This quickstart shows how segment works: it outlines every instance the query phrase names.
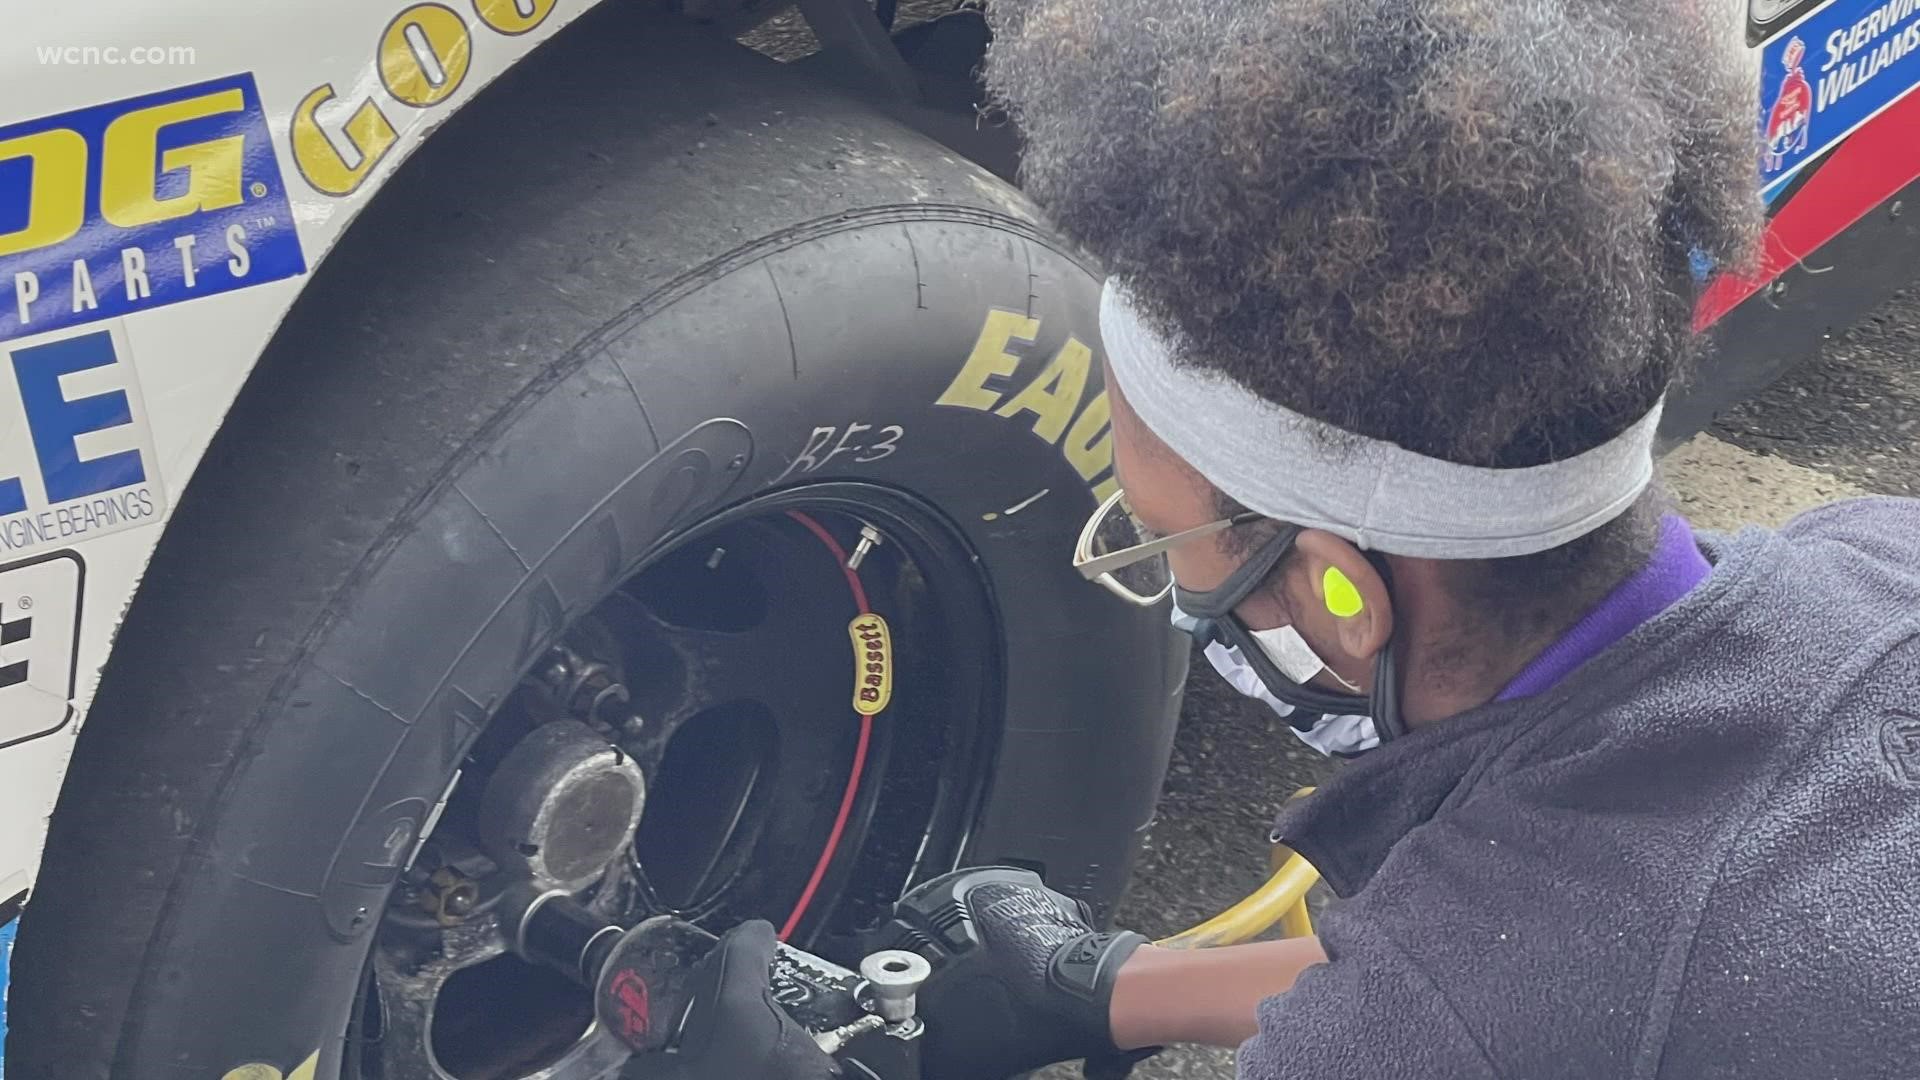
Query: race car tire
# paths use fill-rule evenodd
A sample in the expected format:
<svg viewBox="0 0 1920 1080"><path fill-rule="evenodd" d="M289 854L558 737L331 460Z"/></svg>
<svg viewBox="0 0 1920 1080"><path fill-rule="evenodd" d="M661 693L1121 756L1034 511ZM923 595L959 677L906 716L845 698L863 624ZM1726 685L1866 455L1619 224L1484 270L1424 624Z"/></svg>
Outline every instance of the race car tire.
<svg viewBox="0 0 1920 1080"><path fill-rule="evenodd" d="M1042 229L1012 189L867 109L688 25L607 4L498 81L409 160L314 274L177 504L83 726L15 950L5 1062L10 1080L339 1077L344 1040L403 828L437 799L488 714L562 629L684 531L744 500L808 483L866 484L933 508L971 551L951 572L977 575L991 593L996 673L985 693L995 729L986 794L969 822L962 862L1026 864L1103 912L1118 897L1166 767L1185 663L1160 610L1129 606L1078 578L1067 563L1074 535L1111 478L1096 331L1098 275Z"/></svg>

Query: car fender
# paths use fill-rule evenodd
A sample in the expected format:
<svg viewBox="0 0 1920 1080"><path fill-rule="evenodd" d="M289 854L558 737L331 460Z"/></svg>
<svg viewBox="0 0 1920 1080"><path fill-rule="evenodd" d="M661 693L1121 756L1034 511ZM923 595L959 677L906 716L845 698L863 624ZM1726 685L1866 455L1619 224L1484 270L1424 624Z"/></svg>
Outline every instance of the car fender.
<svg viewBox="0 0 1920 1080"><path fill-rule="evenodd" d="M123 616L179 496L256 361L318 265L403 160L476 93L599 0L343 0L252 4L210 0L164 12L129 0L82 0L12 12L0 88L0 814L0 909L9 918L31 884L77 732Z"/></svg>

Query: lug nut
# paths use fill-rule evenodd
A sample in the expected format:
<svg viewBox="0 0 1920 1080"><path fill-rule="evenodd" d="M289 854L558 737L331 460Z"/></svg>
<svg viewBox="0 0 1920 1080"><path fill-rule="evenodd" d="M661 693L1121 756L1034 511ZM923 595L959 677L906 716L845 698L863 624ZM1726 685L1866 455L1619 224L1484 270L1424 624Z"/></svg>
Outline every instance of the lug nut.
<svg viewBox="0 0 1920 1080"><path fill-rule="evenodd" d="M441 909L444 914L451 917L458 918L471 914L477 904L478 890L472 883L467 883L448 893L442 900Z"/></svg>
<svg viewBox="0 0 1920 1080"><path fill-rule="evenodd" d="M441 866L432 873L425 889L420 896L420 905L443 926L455 925L474 911L478 904L479 896L478 884L450 866Z"/></svg>
<svg viewBox="0 0 1920 1080"><path fill-rule="evenodd" d="M868 955L860 964L860 972L867 983L870 1002L875 1013L890 1023L898 1023L914 1018L917 992L931 975L931 967L928 961L916 953L903 950L885 950Z"/></svg>
<svg viewBox="0 0 1920 1080"><path fill-rule="evenodd" d="M608 866L629 849L645 805L645 776L636 762L590 726L575 720L561 720L536 727L506 753L483 789L475 820L481 849L506 872L527 878L541 887L576 892L598 880Z"/></svg>

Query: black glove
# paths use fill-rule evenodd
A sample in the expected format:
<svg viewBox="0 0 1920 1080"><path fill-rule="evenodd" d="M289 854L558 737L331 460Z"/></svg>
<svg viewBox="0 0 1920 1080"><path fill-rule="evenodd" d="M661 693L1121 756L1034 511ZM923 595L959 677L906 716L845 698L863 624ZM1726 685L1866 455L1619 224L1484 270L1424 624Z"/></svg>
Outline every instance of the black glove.
<svg viewBox="0 0 1920 1080"><path fill-rule="evenodd" d="M733 928L689 971L690 1006L678 1033L666 1052L635 1055L623 1075L654 1080L828 1080L841 1076L834 1062L772 997L769 977L776 952L776 934L770 923L756 919Z"/></svg>
<svg viewBox="0 0 1920 1080"><path fill-rule="evenodd" d="M897 907L895 927L925 951L935 953L934 974L919 994L918 1011L927 1028L921 1057L925 1080L997 1080L1062 1060L1127 1056L1113 1044L1109 1011L1115 974L1145 938L1132 932L1097 932L1089 924L1089 913L1076 901L1052 890L1033 872L1005 867L957 871L918 887Z"/></svg>

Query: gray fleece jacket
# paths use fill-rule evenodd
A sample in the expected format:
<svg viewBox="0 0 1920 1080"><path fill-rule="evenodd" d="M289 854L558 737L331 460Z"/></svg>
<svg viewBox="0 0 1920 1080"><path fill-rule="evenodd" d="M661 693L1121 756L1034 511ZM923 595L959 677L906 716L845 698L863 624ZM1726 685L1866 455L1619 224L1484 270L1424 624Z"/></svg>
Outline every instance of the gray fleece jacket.
<svg viewBox="0 0 1920 1080"><path fill-rule="evenodd" d="M1881 499L1844 502L1806 514L1783 529L1700 540L1714 570L1702 585L1538 696L1485 706L1367 753L1281 819L1281 837L1315 864L1342 897L1318 927L1330 959L1259 1009L1260 1033L1241 1048L1239 1071L1244 1080L1454 1077L1847 1080L1920 1077L1920 501Z"/></svg>

